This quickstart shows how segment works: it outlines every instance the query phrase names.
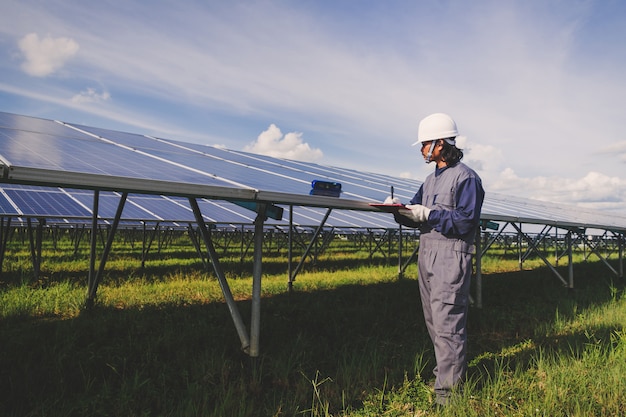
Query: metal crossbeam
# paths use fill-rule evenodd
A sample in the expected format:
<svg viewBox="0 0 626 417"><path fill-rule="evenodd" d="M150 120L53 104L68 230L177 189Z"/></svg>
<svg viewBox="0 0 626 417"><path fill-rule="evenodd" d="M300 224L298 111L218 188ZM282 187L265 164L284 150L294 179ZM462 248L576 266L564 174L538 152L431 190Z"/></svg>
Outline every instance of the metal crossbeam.
<svg viewBox="0 0 626 417"><path fill-rule="evenodd" d="M569 284L562 276L558 271L541 252L534 242L536 241L522 231L521 227L514 223L511 223L514 228L518 231L519 237L525 239L531 249L539 256L552 272L556 276L560 279L563 284L568 287L573 288L573 276L570 276ZM568 248L570 248L569 252L571 253L571 241ZM570 254L570 259L569 264L572 264ZM571 236L571 233L568 233L568 236Z"/></svg>

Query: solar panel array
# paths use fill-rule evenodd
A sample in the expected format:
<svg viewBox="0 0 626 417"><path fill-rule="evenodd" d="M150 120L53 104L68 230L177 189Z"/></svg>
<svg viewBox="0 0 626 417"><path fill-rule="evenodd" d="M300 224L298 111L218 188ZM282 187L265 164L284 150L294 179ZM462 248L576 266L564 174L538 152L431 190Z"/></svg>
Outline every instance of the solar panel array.
<svg viewBox="0 0 626 417"><path fill-rule="evenodd" d="M47 219L48 224L66 224L71 225L82 222L90 221L92 215L93 199L93 192L89 190L68 189L14 184L2 184L0 188L0 216L19 218L35 217ZM141 194L133 194L128 197L122 216L126 225L156 222L162 225L183 226L196 222L188 201L185 197ZM199 204L206 222L238 229L241 224L252 224L256 216L254 212L231 202L201 199ZM389 214L381 213L359 213L343 210L338 210L332 214L326 224L330 227L358 230L365 228L387 228L398 227ZM325 211L319 208L297 206L293 213L293 225L313 227L321 222ZM99 197L98 215L102 220L113 219L121 193L113 192L102 192ZM287 225L287 216L282 220L267 219L267 226Z"/></svg>
<svg viewBox="0 0 626 417"><path fill-rule="evenodd" d="M189 196L201 198L202 212L207 221L228 224L252 223L256 214L230 201L247 201L269 203L285 207L294 206L294 225L317 225L322 219L327 207L334 208L327 226L360 228L369 227L387 228L398 227L390 214L373 211L367 203L383 201L389 194L391 186L402 201L408 201L421 185L420 181L367 172L284 159L190 143L48 120L0 112L0 216L56 218L65 220L90 218L93 201L93 189L101 190L99 215L103 218L113 218L121 191L131 192L122 217L127 220L148 221L193 222L194 218L187 200ZM626 231L626 218L594 211L585 211L574 207L491 193L488 189L481 217L487 220L543 224L567 227L588 227ZM342 183L341 198L309 195L313 179ZM267 220L273 224L288 224L286 217L282 220Z"/></svg>

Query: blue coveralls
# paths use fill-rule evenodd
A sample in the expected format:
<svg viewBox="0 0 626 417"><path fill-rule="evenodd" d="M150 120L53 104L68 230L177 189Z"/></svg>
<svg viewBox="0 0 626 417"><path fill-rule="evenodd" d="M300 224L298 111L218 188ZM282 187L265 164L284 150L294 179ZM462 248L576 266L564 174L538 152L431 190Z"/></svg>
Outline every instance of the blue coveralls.
<svg viewBox="0 0 626 417"><path fill-rule="evenodd" d="M431 209L427 222L420 226L420 242L418 258L418 270L420 293L426 325L435 350L436 366L433 372L436 378L434 387L438 403L445 404L452 388L464 378L467 368L467 335L466 330L470 280L472 272L472 256L475 252L474 240L479 223L484 194L481 181L477 173L461 162L453 166L441 168L430 174L409 204L421 204Z"/></svg>

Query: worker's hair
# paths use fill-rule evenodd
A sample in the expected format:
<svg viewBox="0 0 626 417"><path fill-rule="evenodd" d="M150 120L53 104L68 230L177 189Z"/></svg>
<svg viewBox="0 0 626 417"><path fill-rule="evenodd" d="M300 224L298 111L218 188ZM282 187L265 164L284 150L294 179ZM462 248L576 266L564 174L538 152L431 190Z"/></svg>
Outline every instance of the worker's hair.
<svg viewBox="0 0 626 417"><path fill-rule="evenodd" d="M442 151L442 158L447 164L451 166L456 164L462 159L464 155L462 150L442 139L443 146Z"/></svg>

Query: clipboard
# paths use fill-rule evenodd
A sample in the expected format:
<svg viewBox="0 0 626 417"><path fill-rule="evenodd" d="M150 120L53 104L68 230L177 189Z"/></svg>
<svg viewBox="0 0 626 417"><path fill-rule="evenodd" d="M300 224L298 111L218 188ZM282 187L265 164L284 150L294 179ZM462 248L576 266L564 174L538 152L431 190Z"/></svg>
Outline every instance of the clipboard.
<svg viewBox="0 0 626 417"><path fill-rule="evenodd" d="M400 209L405 208L407 207L403 204L394 204L374 203L369 203L369 206L378 208L379 209L386 212L393 213L398 211Z"/></svg>

